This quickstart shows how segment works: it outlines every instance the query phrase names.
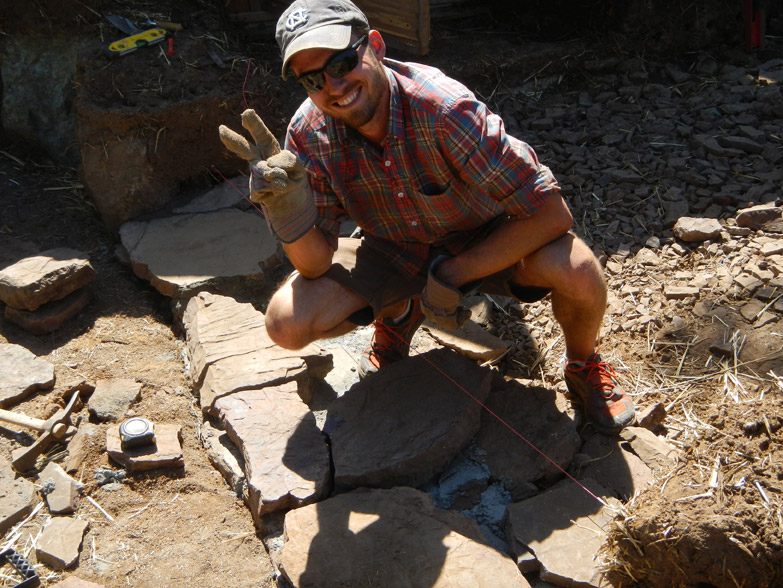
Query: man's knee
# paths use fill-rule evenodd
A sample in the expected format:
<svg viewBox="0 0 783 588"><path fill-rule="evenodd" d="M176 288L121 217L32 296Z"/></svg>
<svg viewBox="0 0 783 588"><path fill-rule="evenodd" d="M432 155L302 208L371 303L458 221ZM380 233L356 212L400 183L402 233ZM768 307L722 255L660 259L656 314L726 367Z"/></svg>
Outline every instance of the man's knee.
<svg viewBox="0 0 783 588"><path fill-rule="evenodd" d="M273 342L281 347L294 350L302 348L309 343L302 335L301 331L301 327L297 327L295 318L290 308L290 304L287 296L278 291L270 300L265 315L265 324L268 335Z"/></svg>
<svg viewBox="0 0 783 588"><path fill-rule="evenodd" d="M547 286L552 289L570 291L573 296L589 296L606 289L603 271L598 260L586 243L571 233L563 236L525 258L515 271L514 278L515 282Z"/></svg>

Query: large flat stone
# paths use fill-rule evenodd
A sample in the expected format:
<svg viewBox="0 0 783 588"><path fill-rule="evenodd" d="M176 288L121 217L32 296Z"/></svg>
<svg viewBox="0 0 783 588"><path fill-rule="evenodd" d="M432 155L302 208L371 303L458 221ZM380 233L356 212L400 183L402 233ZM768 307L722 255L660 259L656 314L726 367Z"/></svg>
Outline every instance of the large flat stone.
<svg viewBox="0 0 783 588"><path fill-rule="evenodd" d="M279 265L282 259L280 245L270 232L264 219L258 213L248 213L231 208L208 213L179 215L147 221L134 221L123 224L120 230L120 238L131 259L133 270L138 276L148 281L161 293L172 298L187 298L200 291L207 290L227 295L261 294L266 284L264 269Z"/></svg>
<svg viewBox="0 0 783 588"><path fill-rule="evenodd" d="M335 483L338 488L348 489L360 486L389 487L400 485L419 486L441 471L470 440L479 428L481 407L461 387L481 401L486 399L491 384L491 370L480 368L473 362L447 349L439 349L391 364L356 385L329 406L324 431L330 436L335 469Z"/></svg>
<svg viewBox="0 0 783 588"><path fill-rule="evenodd" d="M512 551L518 556L523 556L528 549L535 555L541 565L541 579L561 586L602 587L611 586L603 579L598 553L606 538L607 528L613 517L612 512L586 491L586 489L612 506L620 506L619 500L608 497L611 493L593 480L583 480L584 489L570 480L564 480L549 490L525 501L507 506L507 535Z"/></svg>
<svg viewBox="0 0 783 588"><path fill-rule="evenodd" d="M60 299L90 283L95 278L95 271L89 261L82 252L67 248L58 248L45 251L39 254L25 258L0 270L0 299L8 305L18 309L33 311L45 303Z"/></svg>
<svg viewBox="0 0 783 588"><path fill-rule="evenodd" d="M242 452L248 487L249 508L257 525L267 513L293 508L316 501L327 495L331 487L331 473L328 449L324 438L307 406L296 393L296 384L292 382L280 386L243 391L217 399L215 406L229 436Z"/></svg>
<svg viewBox="0 0 783 588"><path fill-rule="evenodd" d="M37 390L50 388L54 385L55 379L54 366L47 361L36 356L25 348L15 344L0 344L0 407L4 408L19 402Z"/></svg>
<svg viewBox="0 0 783 588"><path fill-rule="evenodd" d="M455 512L435 509L429 496L413 488L394 488L389 490L362 489L339 495L319 503L288 512L285 519L285 542L277 562L286 577L298 588L354 588L358 587L401 588L526 588L530 586L511 559L487 546L475 522Z"/></svg>
<svg viewBox="0 0 783 588"><path fill-rule="evenodd" d="M310 400L309 378L323 378L332 366L332 356L313 343L298 351L285 350L272 342L266 331L264 315L248 303L240 303L229 297L202 292L189 300L183 319L190 361L190 377L200 392L202 409L214 413L213 405L217 398L242 390L257 389L290 381L298 382L298 392L305 402Z"/></svg>
<svg viewBox="0 0 783 588"><path fill-rule="evenodd" d="M549 485L563 476L561 469L567 469L582 443L573 420L558 407L556 391L544 388L525 386L515 381L508 381L501 388L493 389L486 405L497 417L485 411L482 415L481 428L476 438L477 448L493 477L499 478L515 500L519 500L529 495L532 484Z"/></svg>
<svg viewBox="0 0 783 588"><path fill-rule="evenodd" d="M266 336L264 316L248 303L240 303L230 297L203 292L189 299L182 319L190 363L190 377L196 387L200 387L208 366L223 358L250 353L259 348L258 341Z"/></svg>

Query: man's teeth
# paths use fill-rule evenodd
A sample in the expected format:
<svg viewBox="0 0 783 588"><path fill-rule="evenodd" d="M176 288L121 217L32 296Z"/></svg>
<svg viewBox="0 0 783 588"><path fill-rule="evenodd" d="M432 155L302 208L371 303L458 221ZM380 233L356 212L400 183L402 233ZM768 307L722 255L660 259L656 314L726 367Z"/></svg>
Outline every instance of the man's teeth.
<svg viewBox="0 0 783 588"><path fill-rule="evenodd" d="M357 96L359 92L359 90L358 89L353 92L341 100L336 103L340 106L345 106L353 101Z"/></svg>

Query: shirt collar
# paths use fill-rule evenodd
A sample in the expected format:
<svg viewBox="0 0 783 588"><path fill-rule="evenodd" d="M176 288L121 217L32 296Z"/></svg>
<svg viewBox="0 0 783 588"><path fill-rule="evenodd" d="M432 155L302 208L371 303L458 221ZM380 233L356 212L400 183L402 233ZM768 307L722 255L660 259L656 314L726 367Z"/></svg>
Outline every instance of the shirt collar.
<svg viewBox="0 0 783 588"><path fill-rule="evenodd" d="M404 121L400 90L398 81L393 70L389 66L388 60L384 59L385 70L389 81L390 89L390 120L387 138L399 138L404 136Z"/></svg>

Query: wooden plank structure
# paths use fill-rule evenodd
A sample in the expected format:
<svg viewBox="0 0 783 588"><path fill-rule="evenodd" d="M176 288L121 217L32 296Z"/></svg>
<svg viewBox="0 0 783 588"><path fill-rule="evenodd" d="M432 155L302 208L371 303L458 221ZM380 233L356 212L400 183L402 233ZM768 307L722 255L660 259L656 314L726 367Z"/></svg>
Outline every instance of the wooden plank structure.
<svg viewBox="0 0 783 588"><path fill-rule="evenodd" d="M420 55L429 54L430 30L430 0L397 0L393 3L386 0L354 0L356 4L367 16L371 27L380 31L390 48L397 48ZM232 19L241 22L275 22L288 4L288 1L270 0L225 0L225 8Z"/></svg>
<svg viewBox="0 0 783 588"><path fill-rule="evenodd" d="M398 48L421 55L429 54L430 30L430 21L429 0L397 0L393 2L386 0L355 0L356 5L360 7L367 16L371 26L381 32L389 47Z"/></svg>

